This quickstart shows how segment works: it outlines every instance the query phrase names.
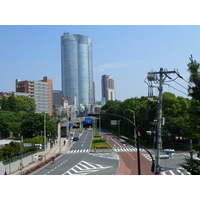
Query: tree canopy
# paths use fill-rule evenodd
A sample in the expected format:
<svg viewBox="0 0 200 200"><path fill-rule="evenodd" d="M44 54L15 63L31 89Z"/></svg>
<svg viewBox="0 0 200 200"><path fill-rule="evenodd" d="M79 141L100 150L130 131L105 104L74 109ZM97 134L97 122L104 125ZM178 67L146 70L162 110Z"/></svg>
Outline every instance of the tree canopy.
<svg viewBox="0 0 200 200"><path fill-rule="evenodd" d="M35 105L34 99L28 97L22 96L18 96L16 97L15 98L13 94L11 97L0 99L0 131L1 137L5 138L10 136L10 132L11 134L12 132L14 137L18 137L19 135L23 135L24 137L25 138L38 136L44 133L44 113L38 114L40 113L35 113L36 107L36 103ZM56 122L51 120L51 117L47 114L45 114L47 135L57 135L57 131Z"/></svg>
<svg viewBox="0 0 200 200"><path fill-rule="evenodd" d="M36 105L34 99L24 96L20 96L14 97L14 95L11 96L7 98L0 99L0 102L1 110L7 111L18 112L22 111L30 113L34 113L36 109Z"/></svg>

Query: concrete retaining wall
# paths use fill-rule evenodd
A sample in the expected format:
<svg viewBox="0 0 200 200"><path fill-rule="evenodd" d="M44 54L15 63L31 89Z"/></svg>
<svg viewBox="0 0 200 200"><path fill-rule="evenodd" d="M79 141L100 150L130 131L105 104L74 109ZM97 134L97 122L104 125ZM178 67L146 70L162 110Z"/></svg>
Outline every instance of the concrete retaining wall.
<svg viewBox="0 0 200 200"><path fill-rule="evenodd" d="M4 175L6 171L6 173L7 175L12 173L21 169L21 160L17 160L17 161L10 163L6 165L5 166L1 160L0 163L0 175ZM23 162L23 167L25 167L30 164L37 161L38 155L44 155L44 151L42 151L31 155L24 158L23 157L22 164ZM50 145L48 142L47 147L47 153L50 149Z"/></svg>

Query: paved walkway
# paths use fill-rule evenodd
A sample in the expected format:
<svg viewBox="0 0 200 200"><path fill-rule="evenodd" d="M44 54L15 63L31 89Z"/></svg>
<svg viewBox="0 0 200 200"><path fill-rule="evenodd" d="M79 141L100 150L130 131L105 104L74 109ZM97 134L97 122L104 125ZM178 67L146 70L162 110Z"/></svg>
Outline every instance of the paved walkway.
<svg viewBox="0 0 200 200"><path fill-rule="evenodd" d="M59 142L54 145L47 153L46 156L46 160L50 158L58 153L61 153L62 154L66 152L70 147L70 146L67 139L65 138L61 138L61 144L60 146ZM42 161L38 161L36 162L35 162L23 168L23 171L25 171L33 167L34 167L40 163ZM21 170L17 170L19 171L15 171L14 173L8 174L11 175L19 175L21 174ZM65 146L64 144L64 139L66 142Z"/></svg>

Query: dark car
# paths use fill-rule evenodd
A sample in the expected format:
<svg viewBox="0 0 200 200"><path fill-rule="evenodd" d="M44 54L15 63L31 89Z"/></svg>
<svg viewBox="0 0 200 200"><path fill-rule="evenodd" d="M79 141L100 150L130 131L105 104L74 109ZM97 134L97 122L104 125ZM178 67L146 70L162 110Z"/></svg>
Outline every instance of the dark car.
<svg viewBox="0 0 200 200"><path fill-rule="evenodd" d="M78 137L74 137L73 140L74 141L78 141L80 139Z"/></svg>

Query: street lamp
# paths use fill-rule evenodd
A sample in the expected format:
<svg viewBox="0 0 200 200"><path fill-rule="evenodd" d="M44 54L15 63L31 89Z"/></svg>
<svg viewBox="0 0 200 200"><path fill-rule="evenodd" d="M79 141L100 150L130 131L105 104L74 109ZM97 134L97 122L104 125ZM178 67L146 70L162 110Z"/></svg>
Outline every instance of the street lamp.
<svg viewBox="0 0 200 200"><path fill-rule="evenodd" d="M141 175L140 164L140 157L139 142L138 131L136 126L135 125L130 119L126 118L123 116L118 115L114 114L106 113L101 113L97 114L91 113L93 114L88 114L88 116L98 116L105 115L118 117L126 120L132 124L134 128L135 131L136 129L136 133L137 139L136 137L137 151L137 157L138 159L137 158L138 164L138 175Z"/></svg>
<svg viewBox="0 0 200 200"><path fill-rule="evenodd" d="M133 112L134 125L135 124L136 126L135 119L135 112L134 111L130 109L125 109L128 110L132 112ZM135 144L136 146L136 129L134 127L134 134Z"/></svg>
<svg viewBox="0 0 200 200"><path fill-rule="evenodd" d="M46 162L46 113L44 113L44 156Z"/></svg>

